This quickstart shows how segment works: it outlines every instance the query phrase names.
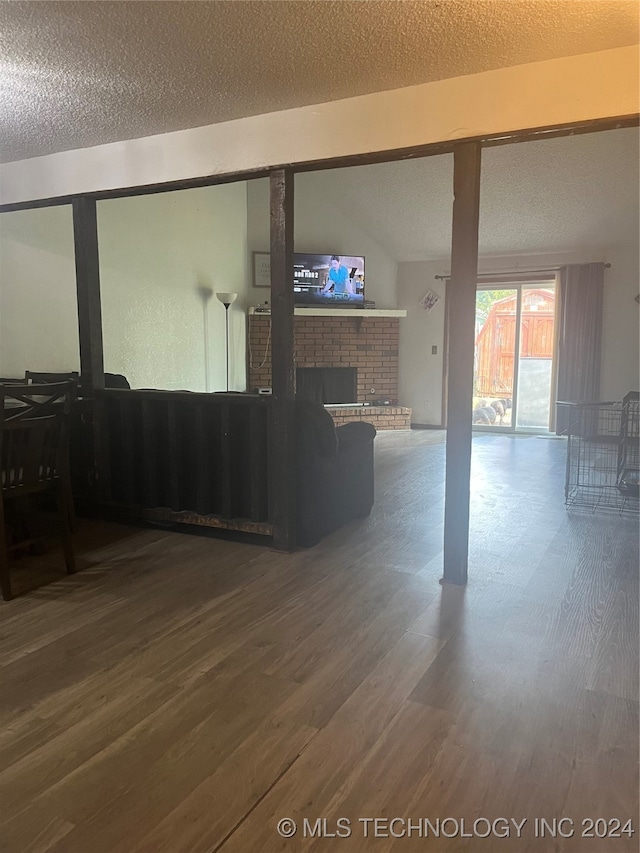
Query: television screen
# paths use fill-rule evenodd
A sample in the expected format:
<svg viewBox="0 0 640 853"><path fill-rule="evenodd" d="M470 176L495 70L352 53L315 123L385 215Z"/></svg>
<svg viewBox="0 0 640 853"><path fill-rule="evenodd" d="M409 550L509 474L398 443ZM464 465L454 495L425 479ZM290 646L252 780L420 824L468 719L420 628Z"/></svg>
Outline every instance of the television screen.
<svg viewBox="0 0 640 853"><path fill-rule="evenodd" d="M364 258L358 256L309 254L294 253L294 285L295 305L312 307L364 307L365 278L364 273Z"/></svg>

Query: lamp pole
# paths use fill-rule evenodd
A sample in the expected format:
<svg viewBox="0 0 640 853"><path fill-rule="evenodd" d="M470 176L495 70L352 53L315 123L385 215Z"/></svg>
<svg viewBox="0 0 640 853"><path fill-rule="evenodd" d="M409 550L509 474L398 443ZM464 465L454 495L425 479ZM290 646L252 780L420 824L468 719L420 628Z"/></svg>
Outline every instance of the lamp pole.
<svg viewBox="0 0 640 853"><path fill-rule="evenodd" d="M229 312L230 302L224 303L225 311L225 323L226 333L225 337L226 341L226 391L229 392Z"/></svg>
<svg viewBox="0 0 640 853"><path fill-rule="evenodd" d="M216 296L220 302L225 306L225 331L226 353L226 390L229 391L229 307L237 298L238 293L221 292L217 292Z"/></svg>

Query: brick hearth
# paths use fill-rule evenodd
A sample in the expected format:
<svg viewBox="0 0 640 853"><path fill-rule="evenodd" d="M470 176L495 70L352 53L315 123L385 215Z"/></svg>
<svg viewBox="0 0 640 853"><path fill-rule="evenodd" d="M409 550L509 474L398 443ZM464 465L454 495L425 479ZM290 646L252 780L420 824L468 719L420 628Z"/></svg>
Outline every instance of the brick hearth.
<svg viewBox="0 0 640 853"><path fill-rule="evenodd" d="M365 421L374 425L377 430L411 429L411 417L412 409L398 406L363 406L361 407L330 407L329 410L337 427L350 422Z"/></svg>

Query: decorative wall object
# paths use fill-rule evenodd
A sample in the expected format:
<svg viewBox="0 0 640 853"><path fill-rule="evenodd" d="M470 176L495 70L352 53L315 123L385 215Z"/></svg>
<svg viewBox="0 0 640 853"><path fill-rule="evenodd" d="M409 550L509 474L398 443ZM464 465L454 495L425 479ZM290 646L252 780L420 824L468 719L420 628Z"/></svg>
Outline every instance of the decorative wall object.
<svg viewBox="0 0 640 853"><path fill-rule="evenodd" d="M271 284L270 271L270 254L262 252L253 252L253 283L254 287L265 287L269 288Z"/></svg>
<svg viewBox="0 0 640 853"><path fill-rule="evenodd" d="M421 306L428 312L430 312L440 300L441 298L438 294L431 290L430 289L423 297L420 301Z"/></svg>

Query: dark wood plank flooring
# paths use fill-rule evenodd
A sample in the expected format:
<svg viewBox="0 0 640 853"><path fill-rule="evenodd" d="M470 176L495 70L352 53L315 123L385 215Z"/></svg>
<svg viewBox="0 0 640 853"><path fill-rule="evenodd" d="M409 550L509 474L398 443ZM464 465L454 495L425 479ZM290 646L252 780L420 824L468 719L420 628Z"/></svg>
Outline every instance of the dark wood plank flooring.
<svg viewBox="0 0 640 853"><path fill-rule="evenodd" d="M409 850L627 853L638 848L638 519L566 512L563 503L564 441L479 434L474 440L469 586L441 588L444 450L441 432L382 433L377 441L377 500L372 516L333 534L316 548L287 556L256 545L85 522L78 534L79 575L64 577L59 554L20 561L15 570L16 588L28 591L0 608L0 789L0 851L15 853L246 853L253 851ZM587 818L634 822L634 837L583 838ZM326 818L325 833L335 832L338 817L351 821L351 837L304 837L304 819ZM526 820L519 837L479 836L487 829L481 818ZM539 837L534 820L572 819L573 837ZM280 838L275 825L283 817L295 818L299 832L291 839ZM440 838L424 837L423 819L448 821ZM405 822L365 824L359 818L412 819L411 838ZM41 577L55 578L49 585L29 589Z"/></svg>

